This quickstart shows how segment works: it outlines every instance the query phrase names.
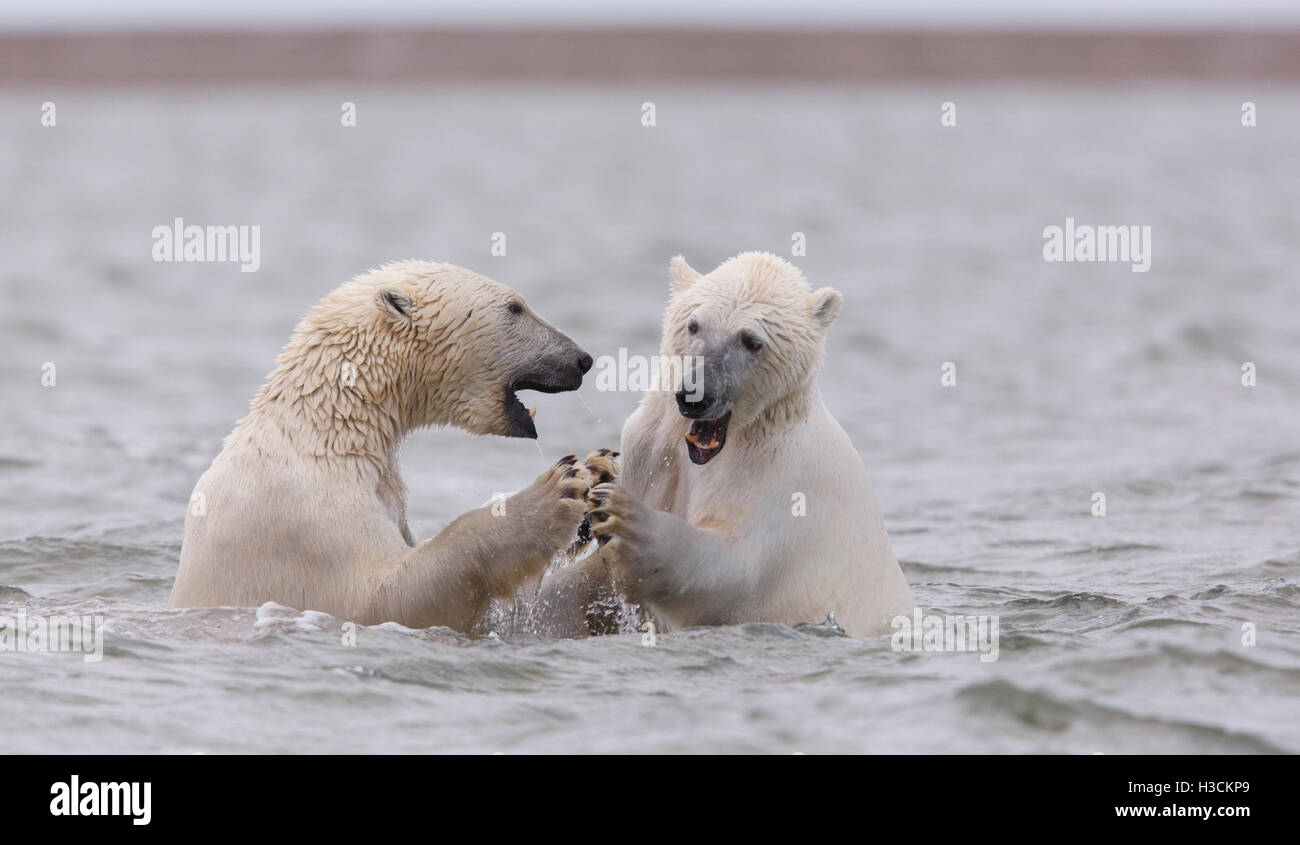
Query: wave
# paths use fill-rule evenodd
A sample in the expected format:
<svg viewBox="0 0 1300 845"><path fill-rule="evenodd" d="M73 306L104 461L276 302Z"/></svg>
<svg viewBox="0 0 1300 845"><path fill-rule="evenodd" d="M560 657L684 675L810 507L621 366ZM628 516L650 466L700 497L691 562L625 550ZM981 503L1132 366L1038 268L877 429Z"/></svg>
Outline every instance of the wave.
<svg viewBox="0 0 1300 845"><path fill-rule="evenodd" d="M968 684L957 690L956 699L965 705L969 713L982 721L992 718L1010 721L1020 730L1026 730L1032 735L1046 734L1047 747L1077 751L1080 744L1092 744L1094 753L1177 752L1218 753L1290 753L1294 751L1256 734L1192 720L1137 712L1114 704L1103 704L1081 696L1068 696L1023 686L1004 679L996 679Z"/></svg>

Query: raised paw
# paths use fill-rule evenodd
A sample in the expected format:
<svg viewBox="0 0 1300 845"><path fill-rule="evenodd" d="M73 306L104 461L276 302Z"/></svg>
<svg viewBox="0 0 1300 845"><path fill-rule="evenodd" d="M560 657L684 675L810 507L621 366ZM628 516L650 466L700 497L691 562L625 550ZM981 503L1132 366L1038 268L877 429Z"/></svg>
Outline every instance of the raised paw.
<svg viewBox="0 0 1300 845"><path fill-rule="evenodd" d="M602 448L588 454L582 461L582 465L590 477L592 485L612 481L617 477L619 469L616 459L621 453L606 448ZM590 542L592 538L589 519L584 517L578 529L575 546L569 551L576 553L578 548Z"/></svg>
<svg viewBox="0 0 1300 845"><path fill-rule="evenodd" d="M621 453L607 449L600 449L589 453L582 463L593 478L593 484L611 482L616 479L619 469L616 459Z"/></svg>
<svg viewBox="0 0 1300 845"><path fill-rule="evenodd" d="M586 507L586 497L593 480L590 472L579 463L576 455L569 455L562 458L544 472L522 493L526 506L530 508L528 519L531 527L544 532L545 542L552 552L566 547L576 534L578 526L583 520Z"/></svg>
<svg viewBox="0 0 1300 845"><path fill-rule="evenodd" d="M621 485L613 482L604 482L593 486L587 495L588 513L592 534L598 542L602 559L611 565L628 562L639 541L645 507L633 494Z"/></svg>

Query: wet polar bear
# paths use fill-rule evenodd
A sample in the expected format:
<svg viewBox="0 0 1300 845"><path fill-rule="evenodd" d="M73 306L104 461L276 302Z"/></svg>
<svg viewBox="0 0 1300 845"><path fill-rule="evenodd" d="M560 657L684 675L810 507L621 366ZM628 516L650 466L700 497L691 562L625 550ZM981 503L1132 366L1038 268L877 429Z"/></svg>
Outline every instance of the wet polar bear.
<svg viewBox="0 0 1300 845"><path fill-rule="evenodd" d="M664 317L661 360L692 358L698 366L693 392L649 391L622 430L622 477L591 488L591 529L599 543L599 555L550 575L542 584L543 596L571 633L609 628L601 612L614 588L653 613L662 629L768 620L788 624L824 622L831 613L849 636L887 634L892 616L912 613L915 601L892 551L863 463L845 432L823 404L816 382L827 331L841 310L842 295L829 287L813 292L796 267L772 255L750 252L733 258L704 276L678 257L670 263L671 297Z"/></svg>
<svg viewBox="0 0 1300 845"><path fill-rule="evenodd" d="M194 490L170 607L253 606L269 601L369 624L392 620L411 627L441 625L470 630L494 597L508 597L522 581L538 577L555 552L570 544L584 515L584 496L607 456L593 453L582 466L570 455L541 474L531 485L500 502L463 514L432 539L417 545L405 521L405 491L395 456L404 434L422 426L451 425L471 433L536 438L532 415L515 396L520 389L556 392L578 389L593 360L571 340L537 316L511 288L453 265L410 261L390 264L353 279L327 296L302 319L266 382Z"/></svg>

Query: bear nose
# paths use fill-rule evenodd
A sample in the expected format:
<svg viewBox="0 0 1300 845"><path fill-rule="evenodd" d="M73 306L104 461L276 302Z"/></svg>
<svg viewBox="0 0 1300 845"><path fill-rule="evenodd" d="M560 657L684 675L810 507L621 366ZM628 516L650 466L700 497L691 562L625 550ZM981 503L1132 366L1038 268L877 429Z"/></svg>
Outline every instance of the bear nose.
<svg viewBox="0 0 1300 845"><path fill-rule="evenodd" d="M676 400L681 414L689 418L700 418L707 412L713 403L713 397L706 394L689 393L683 389L676 392Z"/></svg>
<svg viewBox="0 0 1300 845"><path fill-rule="evenodd" d="M586 374L591 368L593 364L593 358L589 353L582 352L579 357L577 363L579 369L582 374Z"/></svg>

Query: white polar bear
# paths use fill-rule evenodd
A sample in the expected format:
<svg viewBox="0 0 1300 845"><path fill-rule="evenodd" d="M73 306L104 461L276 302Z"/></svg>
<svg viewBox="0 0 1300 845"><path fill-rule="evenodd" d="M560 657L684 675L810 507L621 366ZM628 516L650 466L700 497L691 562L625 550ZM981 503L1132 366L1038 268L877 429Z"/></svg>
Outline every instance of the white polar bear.
<svg viewBox="0 0 1300 845"><path fill-rule="evenodd" d="M622 477L591 488L591 529L600 544L600 555L547 577L542 598L580 630L608 627L593 607L607 606L610 584L654 614L661 629L766 621L790 624L823 622L831 613L849 636L887 634L893 616L911 613L916 603L892 551L864 465L846 434L824 405L816 384L827 330L840 312L843 297L830 287L813 292L796 267L773 255L742 253L703 277L677 256L670 264L671 297L664 318L660 360L685 360L696 368L692 392L649 391L622 430Z"/></svg>
<svg viewBox="0 0 1300 845"><path fill-rule="evenodd" d="M508 597L522 581L538 577L555 552L570 544L583 517L585 493L610 457L593 453L581 467L573 455L561 460L521 491L459 517L431 540L417 545L405 521L405 491L395 456L405 433L422 426L451 425L472 433L536 438L532 415L515 396L520 389L554 392L578 389L593 360L571 340L535 315L513 289L453 265L410 261L390 264L343 284L312 309L298 326L266 382L195 489L187 515L180 564L169 607L254 606L269 601L370 624L391 620L412 627L443 625L467 631L478 621L493 597Z"/></svg>

